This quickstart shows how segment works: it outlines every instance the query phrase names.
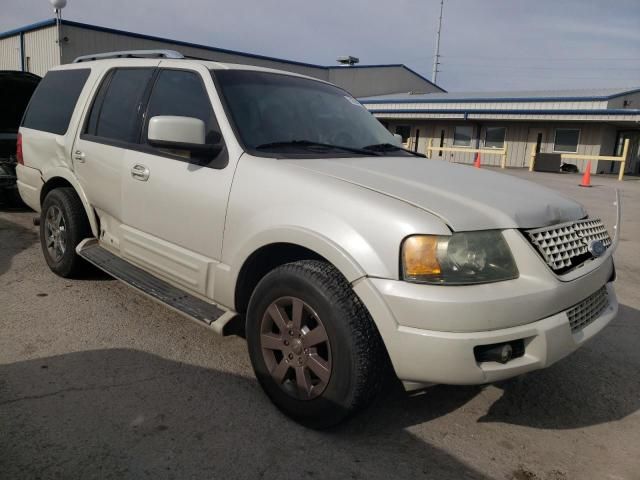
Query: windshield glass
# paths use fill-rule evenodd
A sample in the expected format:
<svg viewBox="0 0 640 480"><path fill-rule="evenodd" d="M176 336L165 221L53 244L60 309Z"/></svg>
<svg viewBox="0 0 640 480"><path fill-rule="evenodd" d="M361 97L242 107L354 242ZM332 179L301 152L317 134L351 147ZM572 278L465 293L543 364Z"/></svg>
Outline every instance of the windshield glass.
<svg viewBox="0 0 640 480"><path fill-rule="evenodd" d="M406 154L396 144L394 136L354 98L339 88L318 81L281 74L243 70L216 70L215 74L230 115L242 142L247 149L262 154L292 154L307 153L333 155L337 154L351 156L393 153Z"/></svg>

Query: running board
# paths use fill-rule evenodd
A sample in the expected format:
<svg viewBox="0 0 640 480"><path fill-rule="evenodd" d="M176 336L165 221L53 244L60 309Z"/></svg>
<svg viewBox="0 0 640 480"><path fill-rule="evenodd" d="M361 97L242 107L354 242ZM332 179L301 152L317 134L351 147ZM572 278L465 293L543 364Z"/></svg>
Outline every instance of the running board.
<svg viewBox="0 0 640 480"><path fill-rule="evenodd" d="M83 240L75 250L80 257L117 279L191 319L211 328L220 335L225 335L224 328L237 314L233 312L224 310L213 304L206 302L175 287L125 260L115 255L99 245L96 239L92 238Z"/></svg>

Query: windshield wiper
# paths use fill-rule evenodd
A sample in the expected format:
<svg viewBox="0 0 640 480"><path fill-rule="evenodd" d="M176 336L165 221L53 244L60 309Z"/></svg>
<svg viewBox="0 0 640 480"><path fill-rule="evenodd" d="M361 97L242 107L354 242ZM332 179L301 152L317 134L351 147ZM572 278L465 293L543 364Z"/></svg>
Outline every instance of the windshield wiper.
<svg viewBox="0 0 640 480"><path fill-rule="evenodd" d="M341 150L368 156L375 155L379 155L381 154L371 150L345 146L323 143L306 140L292 140L288 141L272 142L259 145L255 147L258 150L264 150L285 147L297 147L309 149L318 148L327 150L328 149Z"/></svg>
<svg viewBox="0 0 640 480"><path fill-rule="evenodd" d="M376 152L388 152L400 150L411 154L415 156L421 157L425 157L425 155L421 154L405 148L389 143L381 143L379 144L369 145L362 148L365 150Z"/></svg>

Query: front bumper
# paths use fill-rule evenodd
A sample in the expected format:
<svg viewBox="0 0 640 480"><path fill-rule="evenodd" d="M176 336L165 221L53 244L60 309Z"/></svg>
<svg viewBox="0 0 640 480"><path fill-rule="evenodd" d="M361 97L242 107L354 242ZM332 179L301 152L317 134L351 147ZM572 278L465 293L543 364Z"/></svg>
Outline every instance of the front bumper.
<svg viewBox="0 0 640 480"><path fill-rule="evenodd" d="M446 332L417 328L399 324L379 291L379 280L363 279L354 284L354 289L367 306L380 331L399 379L407 383L427 384L432 383L466 385L490 383L549 366L576 350L603 329L617 315L618 305L612 281L606 284L609 302L607 308L588 325L581 330L572 333L566 310L527 324L492 330L468 332ZM502 364L495 362L477 362L473 352L475 346L513 341L524 338L525 352L523 356ZM593 292L585 292L584 299Z"/></svg>

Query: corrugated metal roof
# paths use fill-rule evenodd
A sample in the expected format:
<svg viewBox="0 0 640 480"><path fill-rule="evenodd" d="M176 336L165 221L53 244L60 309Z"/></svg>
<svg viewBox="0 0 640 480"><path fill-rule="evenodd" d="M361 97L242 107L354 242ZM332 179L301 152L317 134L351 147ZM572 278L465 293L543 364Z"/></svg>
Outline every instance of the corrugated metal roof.
<svg viewBox="0 0 640 480"><path fill-rule="evenodd" d="M624 95L640 92L640 87L636 87L562 90L535 91L489 92L456 92L419 94L401 93L362 98L358 99L363 103L371 104L380 103L432 103L455 102L463 103L480 102L540 102L563 101L600 101L607 100Z"/></svg>

